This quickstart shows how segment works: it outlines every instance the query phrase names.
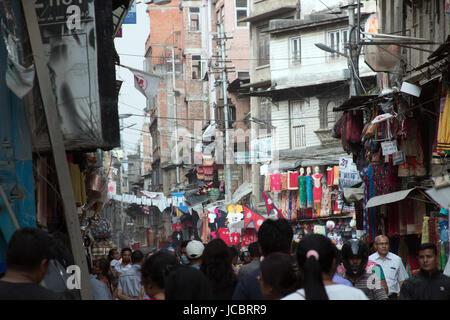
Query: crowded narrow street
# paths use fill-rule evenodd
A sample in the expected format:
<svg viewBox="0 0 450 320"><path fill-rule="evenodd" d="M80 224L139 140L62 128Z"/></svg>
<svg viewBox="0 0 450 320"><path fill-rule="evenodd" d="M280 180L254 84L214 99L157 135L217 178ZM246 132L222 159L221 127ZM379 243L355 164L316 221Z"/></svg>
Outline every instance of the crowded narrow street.
<svg viewBox="0 0 450 320"><path fill-rule="evenodd" d="M450 0L35 0L0 0L0 109L0 300L129 300L174 300L173 308L161 307L169 318L278 318L285 302L270 304L277 300L450 300L449 219L450 195Z"/></svg>

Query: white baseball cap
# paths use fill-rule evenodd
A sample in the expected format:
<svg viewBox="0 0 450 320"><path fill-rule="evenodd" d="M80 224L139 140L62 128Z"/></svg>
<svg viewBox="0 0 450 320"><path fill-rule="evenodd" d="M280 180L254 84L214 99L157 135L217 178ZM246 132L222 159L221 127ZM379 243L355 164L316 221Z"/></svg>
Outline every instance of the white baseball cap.
<svg viewBox="0 0 450 320"><path fill-rule="evenodd" d="M192 240L187 244L186 249L186 254L188 258L193 259L197 259L201 257L204 249L204 247L203 243L197 240Z"/></svg>

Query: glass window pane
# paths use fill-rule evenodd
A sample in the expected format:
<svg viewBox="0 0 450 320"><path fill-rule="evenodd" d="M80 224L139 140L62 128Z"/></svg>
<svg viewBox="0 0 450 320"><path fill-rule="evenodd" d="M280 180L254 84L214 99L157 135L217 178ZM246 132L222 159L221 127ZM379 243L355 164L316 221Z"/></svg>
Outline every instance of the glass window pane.
<svg viewBox="0 0 450 320"><path fill-rule="evenodd" d="M236 13L236 17L237 21L238 21L247 17L247 11L246 9L244 10L237 10ZM247 26L247 22L237 22L238 27L239 26L243 26L243 27Z"/></svg>
<svg viewBox="0 0 450 320"><path fill-rule="evenodd" d="M247 0L236 0L236 7L247 7Z"/></svg>

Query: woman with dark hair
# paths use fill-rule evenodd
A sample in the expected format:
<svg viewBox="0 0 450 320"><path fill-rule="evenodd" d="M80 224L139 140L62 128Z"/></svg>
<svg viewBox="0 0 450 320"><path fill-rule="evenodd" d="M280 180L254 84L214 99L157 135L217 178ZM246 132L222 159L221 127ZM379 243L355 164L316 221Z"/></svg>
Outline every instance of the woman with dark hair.
<svg viewBox="0 0 450 320"><path fill-rule="evenodd" d="M299 275L302 284L302 288L283 298L282 300L369 300L361 290L351 287L333 282L332 279L335 273L337 265L337 251L334 245L329 238L318 234L312 234L303 238L298 245L296 255L299 271Z"/></svg>
<svg viewBox="0 0 450 320"><path fill-rule="evenodd" d="M204 274L198 269L186 266L180 266L168 276L165 288L165 296L166 300L210 300L212 297L212 291L210 283Z"/></svg>
<svg viewBox="0 0 450 320"><path fill-rule="evenodd" d="M152 300L165 300L165 288L167 277L169 276L170 272L177 268L180 265L176 256L168 251L159 251L154 254L146 259L141 269L142 280L142 284L147 295Z"/></svg>
<svg viewBox="0 0 450 320"><path fill-rule="evenodd" d="M278 300L284 297L298 289L298 279L295 265L295 261L293 257L286 253L276 252L271 254L260 263L260 271L259 280L262 294L267 299Z"/></svg>
<svg viewBox="0 0 450 320"><path fill-rule="evenodd" d="M91 279L91 284L96 288L94 291L94 299L98 300L108 299L112 299L114 291L112 285L112 281L109 268L109 264L107 259L102 258L94 261L93 264L92 273L95 279L104 284L102 286L105 286L105 290L109 290L109 295L104 292L100 292L104 290L100 285L96 285Z"/></svg>
<svg viewBox="0 0 450 320"><path fill-rule="evenodd" d="M213 300L231 300L232 298L237 281L237 279L232 267L232 259L229 247L226 244L222 239L216 238L209 242L205 247L202 258L202 263L200 269L206 276L210 282L212 287Z"/></svg>

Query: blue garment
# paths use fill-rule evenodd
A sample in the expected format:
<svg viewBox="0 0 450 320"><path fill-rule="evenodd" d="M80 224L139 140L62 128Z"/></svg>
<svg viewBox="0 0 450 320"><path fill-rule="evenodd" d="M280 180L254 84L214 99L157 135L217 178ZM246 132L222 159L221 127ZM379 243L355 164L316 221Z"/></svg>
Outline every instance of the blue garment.
<svg viewBox="0 0 450 320"><path fill-rule="evenodd" d="M130 297L138 297L140 293L142 288L141 281L141 267L138 265L132 265L130 268L120 275L118 282L118 289L122 290L123 294Z"/></svg>
<svg viewBox="0 0 450 320"><path fill-rule="evenodd" d="M348 286L353 287L350 281L340 276L336 273L335 274L332 279L333 282L344 285Z"/></svg>
<svg viewBox="0 0 450 320"><path fill-rule="evenodd" d="M311 176L306 176L305 178L306 184L307 202L307 207L312 209L314 201L313 200L313 180Z"/></svg>
<svg viewBox="0 0 450 320"><path fill-rule="evenodd" d="M200 270L200 265L198 264L194 264L190 266L194 268Z"/></svg>
<svg viewBox="0 0 450 320"><path fill-rule="evenodd" d="M233 295L232 300L265 300L262 294L257 276L260 274L260 269L258 265L258 268L240 278L236 287Z"/></svg>
<svg viewBox="0 0 450 320"><path fill-rule="evenodd" d="M112 300L112 296L110 291L108 287L104 282L97 279L96 280L96 276L91 274L90 279L93 295L94 300Z"/></svg>

